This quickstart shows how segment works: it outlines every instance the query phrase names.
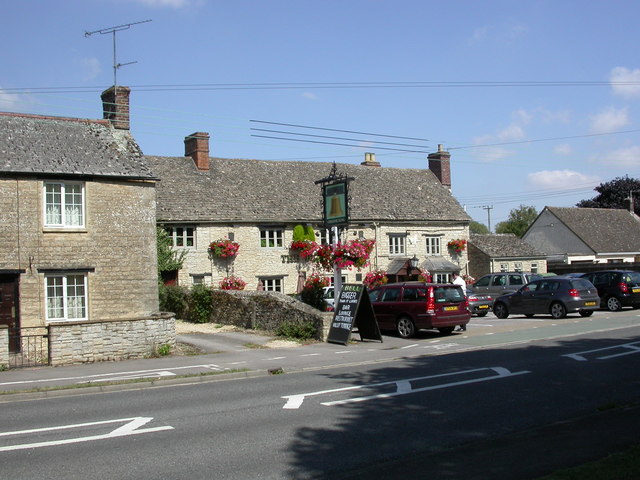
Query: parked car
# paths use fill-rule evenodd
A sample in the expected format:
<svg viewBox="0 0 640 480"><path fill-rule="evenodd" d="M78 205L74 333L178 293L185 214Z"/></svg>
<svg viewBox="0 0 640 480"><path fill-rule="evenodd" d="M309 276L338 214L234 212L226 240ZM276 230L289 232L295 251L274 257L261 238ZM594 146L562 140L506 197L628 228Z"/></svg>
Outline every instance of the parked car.
<svg viewBox="0 0 640 480"><path fill-rule="evenodd" d="M380 330L395 330L402 338L408 338L414 335L419 329L437 329L442 333L451 334L456 326L468 324L471 316L468 303L461 286L452 284L431 284L420 282L403 282L383 285L370 290L369 295Z"/></svg>
<svg viewBox="0 0 640 480"><path fill-rule="evenodd" d="M494 300L492 296L485 294L470 292L468 290L468 295L467 297L471 313L479 317L483 317L487 315L492 309Z"/></svg>
<svg viewBox="0 0 640 480"><path fill-rule="evenodd" d="M529 282L542 278L540 275L526 272L500 272L496 273L487 274L481 277L474 283L470 287L470 291L477 294L489 294L495 298L503 294L516 291Z"/></svg>
<svg viewBox="0 0 640 480"><path fill-rule="evenodd" d="M558 319L566 317L568 313L578 312L583 317L591 316L600 306L600 298L594 285L586 279L558 277L545 278L531 282L515 292L503 295L496 299L493 306L494 314L499 318L506 318L511 314L523 314L527 317L532 317L536 314L550 314L553 318Z"/></svg>
<svg viewBox="0 0 640 480"><path fill-rule="evenodd" d="M601 271L586 273L581 277L590 281L597 289L601 299L601 305L611 311L617 311L621 310L623 306L630 306L633 308L640 308L640 272L621 270L608 270L606 271Z"/></svg>
<svg viewBox="0 0 640 480"><path fill-rule="evenodd" d="M327 311L334 311L335 309L334 287L332 286L328 286L330 287L323 287L323 298L325 302L326 310Z"/></svg>

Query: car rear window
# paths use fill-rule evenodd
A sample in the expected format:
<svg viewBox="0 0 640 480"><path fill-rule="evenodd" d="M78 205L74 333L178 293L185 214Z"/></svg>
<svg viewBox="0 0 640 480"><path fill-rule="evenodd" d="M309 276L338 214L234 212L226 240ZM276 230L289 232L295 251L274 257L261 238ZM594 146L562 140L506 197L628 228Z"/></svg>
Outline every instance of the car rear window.
<svg viewBox="0 0 640 480"><path fill-rule="evenodd" d="M593 288L593 285L588 280L584 279L573 279L570 281L572 289L573 288L579 290L589 289Z"/></svg>
<svg viewBox="0 0 640 480"><path fill-rule="evenodd" d="M636 272L630 272L624 277L627 277L623 280L627 283L636 283L636 284L640 283L640 273Z"/></svg>
<svg viewBox="0 0 640 480"><path fill-rule="evenodd" d="M461 288L453 286L449 287L435 287L434 291L434 295L436 303L442 303L453 302L455 303L462 302L465 298Z"/></svg>

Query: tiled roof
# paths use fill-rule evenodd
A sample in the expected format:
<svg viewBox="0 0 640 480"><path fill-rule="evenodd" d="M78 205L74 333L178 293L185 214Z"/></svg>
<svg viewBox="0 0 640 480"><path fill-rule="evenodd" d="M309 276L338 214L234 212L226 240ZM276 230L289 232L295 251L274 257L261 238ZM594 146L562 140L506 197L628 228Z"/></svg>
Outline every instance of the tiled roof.
<svg viewBox="0 0 640 480"><path fill-rule="evenodd" d="M322 221L321 186L313 183L330 175L333 164L316 162L272 161L210 158L210 171L198 171L190 157L168 157L146 156L154 173L161 180L157 185L157 217L160 222L267 222ZM356 178L349 184L351 223L376 221L457 222L470 222L470 218L451 194L428 169L381 168L348 164L337 164L337 173Z"/></svg>
<svg viewBox="0 0 640 480"><path fill-rule="evenodd" d="M545 254L539 251L523 240L512 234L471 234L469 242L484 253L491 258L528 257L539 257L544 258Z"/></svg>
<svg viewBox="0 0 640 480"><path fill-rule="evenodd" d="M640 218L627 210L621 209L544 207L554 215L593 250L598 253L629 252L640 252Z"/></svg>
<svg viewBox="0 0 640 480"><path fill-rule="evenodd" d="M107 121L74 119L5 113L0 112L0 173L26 174L81 175L136 178L143 179L152 178L152 174L143 157L139 147L128 131L113 129Z"/></svg>

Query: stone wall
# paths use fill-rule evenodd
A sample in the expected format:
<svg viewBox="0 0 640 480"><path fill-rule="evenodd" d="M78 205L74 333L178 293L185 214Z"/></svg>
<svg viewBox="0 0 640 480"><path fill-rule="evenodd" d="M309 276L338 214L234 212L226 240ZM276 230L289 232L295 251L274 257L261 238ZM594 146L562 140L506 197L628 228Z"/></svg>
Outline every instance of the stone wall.
<svg viewBox="0 0 640 480"><path fill-rule="evenodd" d="M306 322L312 322L316 329L315 339L320 340L325 340L328 326L334 313L320 311L288 296L276 292L250 291L231 291L213 290L213 312L211 316L211 322L227 325L233 325L243 328L263 330L274 333L280 325L284 323L300 324Z"/></svg>
<svg viewBox="0 0 640 480"><path fill-rule="evenodd" d="M0 325L0 370L7 368L9 364L9 344L8 327L5 325Z"/></svg>
<svg viewBox="0 0 640 480"><path fill-rule="evenodd" d="M67 322L53 323L49 325L50 345L50 362L52 366L103 361L112 361L135 358L143 358L154 354L159 346L167 344L175 347L175 317L168 313L162 313L151 317L104 321L86 322Z"/></svg>

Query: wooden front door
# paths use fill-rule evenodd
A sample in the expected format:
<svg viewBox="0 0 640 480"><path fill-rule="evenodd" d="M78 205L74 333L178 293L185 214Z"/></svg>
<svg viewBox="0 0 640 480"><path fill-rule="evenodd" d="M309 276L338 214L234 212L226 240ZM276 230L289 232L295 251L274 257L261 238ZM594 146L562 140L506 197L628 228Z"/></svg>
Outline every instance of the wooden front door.
<svg viewBox="0 0 640 480"><path fill-rule="evenodd" d="M9 346L10 352L15 352L19 351L20 342L19 335L18 300L18 282L19 276L11 274L0 274L0 325L7 325L9 328L9 335L10 339Z"/></svg>

